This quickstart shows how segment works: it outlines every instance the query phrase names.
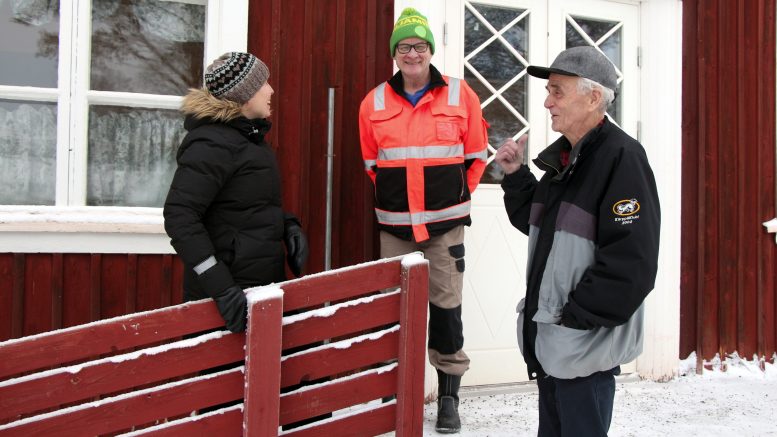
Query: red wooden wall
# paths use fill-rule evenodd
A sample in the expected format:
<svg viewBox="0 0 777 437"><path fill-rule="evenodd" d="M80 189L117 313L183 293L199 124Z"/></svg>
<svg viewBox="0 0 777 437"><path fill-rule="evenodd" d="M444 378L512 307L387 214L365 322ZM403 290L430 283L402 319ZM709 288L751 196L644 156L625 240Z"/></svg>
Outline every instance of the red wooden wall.
<svg viewBox="0 0 777 437"><path fill-rule="evenodd" d="M278 153L284 187L284 207L298 214L309 237L311 248L308 273L324 270L326 192L327 172L327 125L328 91L330 87L336 90L334 133L334 169L332 229L332 269L378 258L378 248L373 209L373 188L363 169L358 136L358 111L361 100L372 88L392 75L392 62L388 48L393 22L393 0L250 0L248 49L267 63L271 72L269 82L274 87L271 143Z"/></svg>
<svg viewBox="0 0 777 437"><path fill-rule="evenodd" d="M1 253L0 258L0 341L76 325L125 314L168 306L182 302L182 265L176 256L170 255L102 254L17 254Z"/></svg>
<svg viewBox="0 0 777 437"><path fill-rule="evenodd" d="M775 0L683 1L683 109L681 323L681 358L693 351L705 359L735 351L749 359L755 354L770 358L777 348L777 276L774 234L768 234L761 223L775 217L775 147Z"/></svg>

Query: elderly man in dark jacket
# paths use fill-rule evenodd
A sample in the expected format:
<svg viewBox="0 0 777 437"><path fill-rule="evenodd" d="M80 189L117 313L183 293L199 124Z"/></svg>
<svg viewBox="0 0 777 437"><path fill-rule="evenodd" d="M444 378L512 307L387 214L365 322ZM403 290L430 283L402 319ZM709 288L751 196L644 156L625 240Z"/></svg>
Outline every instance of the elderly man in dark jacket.
<svg viewBox="0 0 777 437"><path fill-rule="evenodd" d="M531 379L537 379L539 391L539 436L606 436L611 422L614 396L614 376L620 372L620 365L636 358L642 351L644 299L654 286L659 246L660 209L655 180L643 147L614 124L605 115L606 108L613 101L617 80L615 69L606 57L595 47L577 47L562 51L549 68L529 66L530 75L548 80L545 104L551 115L552 129L564 135L540 153L534 162L544 173L539 182L523 163L526 139L505 142L494 157L507 174L502 183L505 204L511 223L529 237L526 297L518 305L518 339Z"/></svg>
<svg viewBox="0 0 777 437"><path fill-rule="evenodd" d="M188 132L177 153L178 165L164 207L165 228L176 251L184 262L184 297L187 301L213 297L228 329L233 332L245 331L246 326L246 301L243 288L285 281L285 255L293 274L300 276L309 250L298 219L281 209L281 185L279 172L274 152L263 138L272 125L268 120L273 89L267 82L269 71L262 61L249 53L231 52L220 57L207 68L204 89L192 89L184 99L181 111L186 115L185 126Z"/></svg>

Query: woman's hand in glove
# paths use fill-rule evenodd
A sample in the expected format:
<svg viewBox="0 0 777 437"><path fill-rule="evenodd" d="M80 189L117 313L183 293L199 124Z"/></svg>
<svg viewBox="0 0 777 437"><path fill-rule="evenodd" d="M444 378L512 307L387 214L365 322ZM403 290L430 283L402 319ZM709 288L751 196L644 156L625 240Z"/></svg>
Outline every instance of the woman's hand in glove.
<svg viewBox="0 0 777 437"><path fill-rule="evenodd" d="M309 251L307 240L300 225L293 221L288 221L285 230L285 240L287 251L287 261L292 272L297 277L302 276L304 266L307 260Z"/></svg>
<svg viewBox="0 0 777 437"><path fill-rule="evenodd" d="M247 303L245 294L239 286L234 285L216 294L213 298L223 319L225 320L227 329L235 334L246 330L247 316Z"/></svg>

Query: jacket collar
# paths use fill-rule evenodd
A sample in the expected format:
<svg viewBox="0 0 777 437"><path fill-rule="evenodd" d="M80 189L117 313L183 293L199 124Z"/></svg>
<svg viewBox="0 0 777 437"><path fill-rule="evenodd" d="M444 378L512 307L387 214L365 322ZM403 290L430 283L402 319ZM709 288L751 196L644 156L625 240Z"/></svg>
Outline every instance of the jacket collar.
<svg viewBox="0 0 777 437"><path fill-rule="evenodd" d="M228 126L236 130L242 135L250 141L257 144L264 142L264 137L270 129L273 123L266 119L256 119L250 120L242 116L225 121L214 120L213 118L198 118L196 115L188 114L184 123L184 126L187 131L191 131L196 128L207 125L214 124L220 124Z"/></svg>
<svg viewBox="0 0 777 437"><path fill-rule="evenodd" d="M254 119L250 120L244 117L238 118L227 122L226 124L236 129L244 136L251 141L258 144L264 141L264 137L270 129L273 123L266 119Z"/></svg>
<svg viewBox="0 0 777 437"><path fill-rule="evenodd" d="M602 122L587 132L580 141L577 147L573 148L569 141L563 136L554 142L541 152L538 155L533 161L537 167L547 172L555 172L554 180L561 181L573 173L575 167L579 161L590 154L601 141L598 141L611 129L611 123L606 115ZM561 157L562 153L568 153L568 163L563 166Z"/></svg>
<svg viewBox="0 0 777 437"><path fill-rule="evenodd" d="M447 84L443 78L441 73L430 63L430 68L431 78L427 92L432 90L438 87L447 86ZM400 70L387 82L398 96L404 96L404 81Z"/></svg>

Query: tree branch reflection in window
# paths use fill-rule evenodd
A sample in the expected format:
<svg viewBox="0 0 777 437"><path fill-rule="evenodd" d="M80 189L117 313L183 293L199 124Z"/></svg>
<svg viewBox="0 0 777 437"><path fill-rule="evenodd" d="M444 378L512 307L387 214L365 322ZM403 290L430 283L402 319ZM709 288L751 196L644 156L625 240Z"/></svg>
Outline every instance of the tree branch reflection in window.
<svg viewBox="0 0 777 437"><path fill-rule="evenodd" d="M101 0L92 2L91 90L95 90L172 95L184 95L188 88L202 86L205 22L205 6L168 1L142 0Z"/></svg>
<svg viewBox="0 0 777 437"><path fill-rule="evenodd" d="M59 2L44 0L0 0L0 85L57 88L58 51L59 37Z"/></svg>
<svg viewBox="0 0 777 437"><path fill-rule="evenodd" d="M513 138L526 127L516 113L525 118L527 111L528 94L526 75L516 79L527 67L529 32L529 15L521 17L525 9L470 3L480 17L465 6L465 21L464 54L467 60L464 72L464 77L483 103L483 116L491 124L488 130L489 142L488 152L490 161L481 179L481 183L492 184L499 184L504 176L503 170L494 162L492 157L499 145L507 138ZM487 23L505 39L494 39L494 33L486 24ZM491 86L497 93L492 92L487 85ZM474 72L478 73L482 78L478 77ZM492 98L496 94L498 98Z"/></svg>

